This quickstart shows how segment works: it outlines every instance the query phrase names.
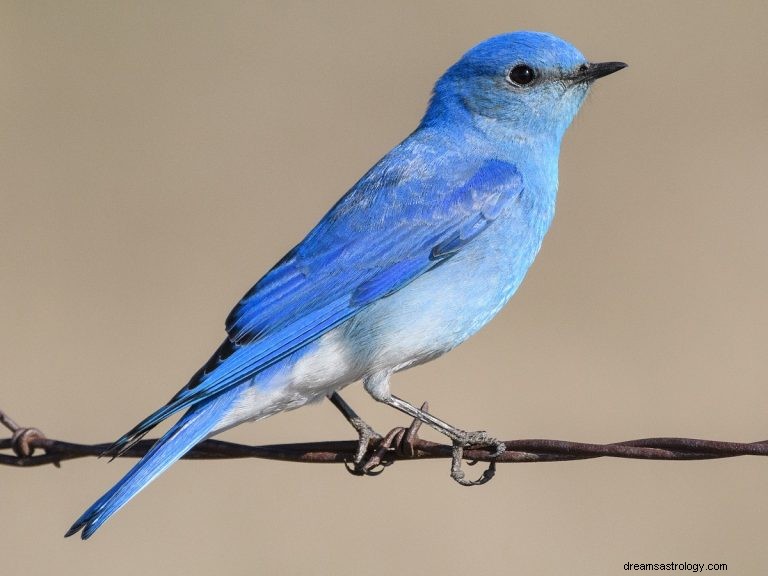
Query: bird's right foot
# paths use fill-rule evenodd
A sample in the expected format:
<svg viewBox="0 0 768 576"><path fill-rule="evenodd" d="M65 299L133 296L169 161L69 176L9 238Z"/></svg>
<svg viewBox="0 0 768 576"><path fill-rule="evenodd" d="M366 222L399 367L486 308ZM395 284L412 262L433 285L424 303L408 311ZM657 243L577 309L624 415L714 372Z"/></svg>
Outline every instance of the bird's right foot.
<svg viewBox="0 0 768 576"><path fill-rule="evenodd" d="M465 473L461 468L461 464L463 457L464 448L485 448L491 451L491 457L495 458L506 452L506 447L504 443L494 438L488 436L486 432L482 431L476 431L474 432L462 432L458 437L453 439L453 449L451 471L451 477L458 483L464 486L473 486L485 484L492 479L495 474L496 468L496 462L491 460L488 467L478 479L474 480L468 480Z"/></svg>

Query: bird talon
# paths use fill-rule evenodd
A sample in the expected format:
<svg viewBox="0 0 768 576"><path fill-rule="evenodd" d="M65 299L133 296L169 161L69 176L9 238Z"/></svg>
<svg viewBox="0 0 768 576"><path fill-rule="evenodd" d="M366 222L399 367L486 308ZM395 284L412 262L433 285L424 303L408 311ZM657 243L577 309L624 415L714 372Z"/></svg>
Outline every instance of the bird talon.
<svg viewBox="0 0 768 576"><path fill-rule="evenodd" d="M496 470L496 462L491 460L487 469L483 472L481 476L475 480L466 480L464 471L460 468L463 457L464 449L469 447L484 448L495 448L491 455L492 458L497 458L506 451L506 447L504 443L499 441L494 438L488 437L486 432L482 431L475 432L465 433L459 439L454 439L451 472L451 477L458 483L463 486L475 486L484 484L488 482L494 477ZM468 461L468 465L473 466L479 461L476 459Z"/></svg>
<svg viewBox="0 0 768 576"><path fill-rule="evenodd" d="M374 452L367 458L365 458L366 450L363 454L363 458L359 460L349 461L344 462L346 468L352 475L359 476L376 476L382 473L384 469L395 462L385 459L386 453L390 448L386 445L386 436L383 440L379 435L378 440L381 442ZM381 467L381 469L376 468Z"/></svg>
<svg viewBox="0 0 768 576"><path fill-rule="evenodd" d="M354 459L355 464L360 464L363 460L370 447L372 441L377 441L381 439L381 436L368 425L361 420L355 423L355 427L357 430L359 436L357 450Z"/></svg>
<svg viewBox="0 0 768 576"><path fill-rule="evenodd" d="M347 471L354 476L377 476L381 474L387 466L391 465L391 462L381 461L376 461L375 456L370 459L362 463L357 464L350 461L344 461L344 465ZM381 469L377 469L377 467L381 467Z"/></svg>
<svg viewBox="0 0 768 576"><path fill-rule="evenodd" d="M415 443L418 438L417 434L422 422L415 417L408 428L396 427L391 430L383 437L374 432L369 426L360 420L356 421L354 424L360 435L358 450L352 465L345 461L345 466L350 473L356 476L376 476L382 473L386 467L391 466L395 461L386 457L393 453L405 458L413 457L415 453ZM372 440L378 442L368 459L366 455L370 450L370 444ZM429 404L425 401L422 405L422 410L426 412Z"/></svg>
<svg viewBox="0 0 768 576"><path fill-rule="evenodd" d="M358 468L358 465L351 461L345 460L343 463L347 471L351 474L355 476L362 476L366 473Z"/></svg>
<svg viewBox="0 0 768 576"><path fill-rule="evenodd" d="M385 468L391 464L391 462L384 461L378 458L378 454L375 454L366 462L361 466L362 471L363 475L370 476L378 476L383 472Z"/></svg>

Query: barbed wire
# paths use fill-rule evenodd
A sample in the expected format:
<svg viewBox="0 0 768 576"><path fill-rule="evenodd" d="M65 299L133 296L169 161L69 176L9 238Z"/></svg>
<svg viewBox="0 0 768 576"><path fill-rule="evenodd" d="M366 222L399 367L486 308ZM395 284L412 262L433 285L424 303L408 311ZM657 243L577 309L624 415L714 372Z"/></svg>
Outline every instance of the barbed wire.
<svg viewBox="0 0 768 576"><path fill-rule="evenodd" d="M464 452L466 460L505 463L569 461L606 457L657 460L684 461L726 458L741 456L768 456L768 441L742 443L686 438L660 437L605 444L598 444L546 439L525 439L504 441L507 450L495 459L487 449L468 449ZM182 457L186 459L218 459L257 458L306 463L351 463L359 446L357 441L330 441L252 446L217 440L205 440ZM47 438L39 429L20 426L0 409L0 423L12 433L11 438L0 438L0 464L19 467L31 467L50 464L57 466L63 461L86 457L101 456L112 443L81 444ZM415 422L408 428L395 428L387 435L374 441L371 450L378 464L386 466L400 460L414 460L452 457L452 446L421 439L417 435L419 424ZM143 440L120 456L138 459L145 455L157 440Z"/></svg>

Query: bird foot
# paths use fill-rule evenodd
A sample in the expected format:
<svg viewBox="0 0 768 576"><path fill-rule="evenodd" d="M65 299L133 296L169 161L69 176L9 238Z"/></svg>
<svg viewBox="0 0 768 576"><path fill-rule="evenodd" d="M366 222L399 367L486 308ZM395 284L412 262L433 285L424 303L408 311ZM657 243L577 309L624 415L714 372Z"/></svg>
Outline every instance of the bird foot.
<svg viewBox="0 0 768 576"><path fill-rule="evenodd" d="M358 444L355 456L351 464L345 463L348 471L354 475L368 475L370 472L363 467L363 462L372 442L380 441L382 437L365 422L358 417L353 417L348 420L358 432Z"/></svg>
<svg viewBox="0 0 768 576"><path fill-rule="evenodd" d="M463 486L475 486L485 484L494 477L496 469L496 462L491 460L488 467L478 479L474 480L466 480L465 473L461 468L461 464L465 448L484 448L491 451L491 457L496 458L506 451L506 447L504 443L494 438L488 436L486 432L482 431L476 431L474 432L465 432L458 438L453 440L453 449L451 471L451 476L455 481ZM477 460L469 462L469 466L477 463Z"/></svg>
<svg viewBox="0 0 768 576"><path fill-rule="evenodd" d="M360 437L357 453L353 465L347 464L347 470L354 475L362 475L375 476L381 474L386 467L392 464L393 460L388 459L388 455L394 453L403 457L412 457L415 453L415 441L422 422L415 418L408 428L402 427L395 427L383 437L374 432L366 423L364 428L373 434L364 440L363 433L359 429ZM371 454L366 458L371 440L377 441ZM428 412L429 407L427 402L424 402L421 407L422 412Z"/></svg>

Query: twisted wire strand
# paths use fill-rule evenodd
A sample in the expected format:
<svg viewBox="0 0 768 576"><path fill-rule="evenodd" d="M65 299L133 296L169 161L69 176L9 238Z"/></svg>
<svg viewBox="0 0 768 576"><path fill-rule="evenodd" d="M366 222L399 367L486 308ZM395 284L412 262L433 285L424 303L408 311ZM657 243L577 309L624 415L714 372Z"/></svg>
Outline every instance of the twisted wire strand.
<svg viewBox="0 0 768 576"><path fill-rule="evenodd" d="M659 437L604 444L585 443L561 440L535 439L504 440L507 450L494 460L499 463L546 462L580 460L604 457L657 460L701 460L748 456L768 456L768 440L751 443L743 443L687 438ZM252 446L217 440L206 440L184 455L183 459L219 459L256 458L309 463L344 463L352 460L357 450L357 441L330 441ZM111 443L81 444L47 438L36 428L21 427L0 410L0 423L11 431L12 437L0 439L0 464L19 467L31 467L49 464L59 465L63 461L86 457L101 456ZM410 437L407 451L396 447L386 450L386 463L405 460L452 458L452 446L436 443L416 437ZM145 455L156 440L142 440L120 457L137 458ZM484 449L466 449L465 459L477 461L492 461L490 453Z"/></svg>

